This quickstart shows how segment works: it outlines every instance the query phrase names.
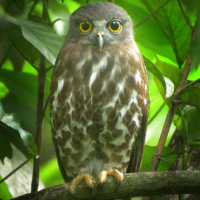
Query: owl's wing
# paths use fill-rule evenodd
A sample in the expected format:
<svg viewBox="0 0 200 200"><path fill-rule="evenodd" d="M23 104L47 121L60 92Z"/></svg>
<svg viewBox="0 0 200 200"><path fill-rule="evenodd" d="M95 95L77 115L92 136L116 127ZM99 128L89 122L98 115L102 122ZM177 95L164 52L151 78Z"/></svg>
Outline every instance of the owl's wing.
<svg viewBox="0 0 200 200"><path fill-rule="evenodd" d="M148 113L145 113L142 118L141 127L137 137L135 141L134 147L132 152L131 156L127 170L127 173L138 172L140 168L142 159L143 152L145 140L146 132L147 125Z"/></svg>
<svg viewBox="0 0 200 200"><path fill-rule="evenodd" d="M67 176L63 165L60 158L59 150L57 146L56 141L54 138L55 137L51 137L53 138L53 142L55 147L56 155L59 167L60 170L63 178L65 182L70 182L70 181ZM55 132L52 127L52 134L55 135Z"/></svg>

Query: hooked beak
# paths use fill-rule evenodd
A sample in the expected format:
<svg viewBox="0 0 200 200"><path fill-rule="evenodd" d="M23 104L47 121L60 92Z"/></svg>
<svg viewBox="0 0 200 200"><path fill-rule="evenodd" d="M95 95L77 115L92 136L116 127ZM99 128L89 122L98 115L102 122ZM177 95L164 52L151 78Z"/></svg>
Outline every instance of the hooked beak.
<svg viewBox="0 0 200 200"><path fill-rule="evenodd" d="M100 52L102 49L102 48L104 41L103 39L104 33L100 28L97 32L98 41L99 47Z"/></svg>

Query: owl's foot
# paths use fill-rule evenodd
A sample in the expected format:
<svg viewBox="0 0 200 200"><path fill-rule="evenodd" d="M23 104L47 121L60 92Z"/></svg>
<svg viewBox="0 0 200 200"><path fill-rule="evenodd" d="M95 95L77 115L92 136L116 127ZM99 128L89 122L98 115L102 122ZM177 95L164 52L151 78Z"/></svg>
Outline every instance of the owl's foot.
<svg viewBox="0 0 200 200"><path fill-rule="evenodd" d="M70 184L69 188L69 192L75 197L76 189L77 185L83 180L84 180L86 185L90 190L90 196L92 191L92 190L94 186L93 181L93 177L91 175L84 173L85 174L81 174L74 178Z"/></svg>
<svg viewBox="0 0 200 200"><path fill-rule="evenodd" d="M107 171L101 171L98 176L99 183L102 188L103 184L105 181L108 175L109 176L113 176L117 181L117 188L118 188L120 184L123 179L123 174L117 170L111 170Z"/></svg>

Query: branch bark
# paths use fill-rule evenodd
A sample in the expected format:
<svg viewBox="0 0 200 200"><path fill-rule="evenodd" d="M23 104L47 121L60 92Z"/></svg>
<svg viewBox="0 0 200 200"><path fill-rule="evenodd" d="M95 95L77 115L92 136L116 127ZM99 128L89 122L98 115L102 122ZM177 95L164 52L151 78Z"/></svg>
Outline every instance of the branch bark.
<svg viewBox="0 0 200 200"><path fill-rule="evenodd" d="M92 191L92 195L91 199L115 199L132 197L141 196L148 196L166 194L179 194L183 193L190 194L200 194L200 172L195 171L191 172L187 171L178 171L174 172L145 172L129 174L125 174L123 179L118 189L116 189L117 183L112 177L108 177L102 189L95 181L95 186ZM15 200L34 200L38 199L47 200L52 200L63 199L74 200L74 198L69 192L67 188L69 184L60 185L44 189L34 194L28 194L12 199ZM82 200L89 199L90 191L83 182L77 186L76 195L77 199Z"/></svg>
<svg viewBox="0 0 200 200"><path fill-rule="evenodd" d="M158 167L159 163L159 158L163 157L162 156L163 147L164 147L169 130L178 104L174 103L175 101L179 100L180 94L181 89L184 87L187 80L187 79L192 63L190 55L190 53L187 58L186 62L182 75L180 79L179 84L172 99L166 119L163 127L156 151L154 155L152 164L151 169L151 171L156 171Z"/></svg>

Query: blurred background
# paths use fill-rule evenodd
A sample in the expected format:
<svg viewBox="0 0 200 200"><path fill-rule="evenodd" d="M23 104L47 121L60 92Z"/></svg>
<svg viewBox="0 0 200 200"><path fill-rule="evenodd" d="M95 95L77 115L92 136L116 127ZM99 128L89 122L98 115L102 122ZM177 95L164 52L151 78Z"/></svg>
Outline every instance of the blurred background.
<svg viewBox="0 0 200 200"><path fill-rule="evenodd" d="M18 116L21 128L35 137L36 125L37 91L38 81L37 79L38 73L36 69L39 65L40 54L43 50L52 53L52 59L47 56L46 67L51 67L57 55L67 33L70 14L80 6L86 2L86 0L79 0L75 1L69 0L51 0L47 1L47 6L51 31L43 30L43 24L47 23L42 19L43 1L37 0L0 0L0 101L3 106L4 112L8 114L14 113ZM115 0L116 4L124 8L128 13L132 19L133 23L135 40L143 56L149 61L157 66L162 73L169 73L169 85L166 87L172 86L172 90L177 86L186 58L190 44L191 38L191 31L188 27L176 1L171 2L164 6L160 11L160 15L155 18L151 17L142 23L139 23L151 14L151 9L147 2L142 0L123 0L125 1ZM150 107L149 119L144 156L147 161L143 163L141 171L148 171L150 167L151 160L157 144L167 114L170 98L164 100L165 93L163 88L159 87L158 79L153 74L148 71L149 83ZM47 106L45 113L42 145L40 177L43 183L42 186L47 187L63 183L58 167L52 140L49 116L49 106ZM180 1L192 25L194 25L197 19L198 9L200 5L199 2L194 0L190 3L186 0ZM180 35L173 34L174 40L167 34L166 27L159 22L158 17L165 22L167 16L171 18L171 22L172 34L179 28ZM193 81L200 77L200 67L193 66L189 75L188 80ZM47 74L46 80L45 99L48 97L52 70L51 68ZM0 173L3 178L9 172L5 170L4 164L12 159L12 155L5 163L0 163L2 169ZM148 1L156 8L160 8L165 1ZM172 124L166 145L167 146L176 128L175 124ZM16 166L22 163L26 157L15 160ZM170 163L176 158L176 153L172 154ZM35 44L31 44L29 39L27 43L27 35L32 39ZM31 179L32 170L29 170L29 182ZM29 163L29 169L32 167L32 159ZM177 47L176 52L173 42L175 42ZM166 170L170 167L166 165L164 169ZM199 139L199 134L195 140ZM9 168L11 171L14 167ZM36 26L39 22L40 26Z"/></svg>

